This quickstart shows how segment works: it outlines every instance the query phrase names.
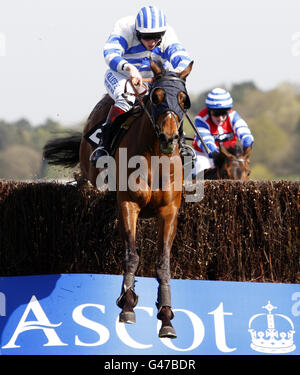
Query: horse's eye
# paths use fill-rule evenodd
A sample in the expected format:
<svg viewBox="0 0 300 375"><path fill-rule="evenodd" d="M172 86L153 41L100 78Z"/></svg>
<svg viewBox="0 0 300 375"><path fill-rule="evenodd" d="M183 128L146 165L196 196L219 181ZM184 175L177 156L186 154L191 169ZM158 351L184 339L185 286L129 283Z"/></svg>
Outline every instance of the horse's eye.
<svg viewBox="0 0 300 375"><path fill-rule="evenodd" d="M182 92L179 92L178 97L178 102L182 109L184 110L189 109L191 104L190 101L189 97L186 93Z"/></svg>
<svg viewBox="0 0 300 375"><path fill-rule="evenodd" d="M165 97L165 91L159 87L152 92L150 97L152 104L157 105L163 102Z"/></svg>

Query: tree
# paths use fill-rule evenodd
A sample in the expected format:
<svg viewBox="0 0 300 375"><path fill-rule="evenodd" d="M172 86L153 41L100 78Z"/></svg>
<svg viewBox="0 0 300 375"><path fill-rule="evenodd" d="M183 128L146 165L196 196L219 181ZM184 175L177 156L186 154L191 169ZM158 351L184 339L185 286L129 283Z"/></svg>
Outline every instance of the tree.
<svg viewBox="0 0 300 375"><path fill-rule="evenodd" d="M276 168L284 156L288 148L289 139L285 131L284 131L275 123L269 118L268 114L264 113L256 118L249 120L249 126L255 138L252 156L251 159L253 163L258 163L266 165L270 169L276 173Z"/></svg>
<svg viewBox="0 0 300 375"><path fill-rule="evenodd" d="M258 91L258 89L253 81L247 81L241 83L233 84L230 90L230 91L235 103L242 102L244 101L249 91Z"/></svg>
<svg viewBox="0 0 300 375"><path fill-rule="evenodd" d="M0 153L0 178L15 179L33 179L38 173L40 169L41 163L41 154L28 146L20 145L12 145Z"/></svg>

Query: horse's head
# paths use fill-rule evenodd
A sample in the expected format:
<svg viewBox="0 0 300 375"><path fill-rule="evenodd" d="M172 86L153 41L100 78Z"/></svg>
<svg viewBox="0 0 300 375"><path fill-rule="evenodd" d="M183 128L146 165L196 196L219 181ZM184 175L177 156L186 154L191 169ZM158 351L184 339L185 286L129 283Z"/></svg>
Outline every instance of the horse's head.
<svg viewBox="0 0 300 375"><path fill-rule="evenodd" d="M155 130L160 142L160 151L165 154L169 154L173 153L178 142L179 136L179 129L184 113L190 106L190 100L185 87L185 80L191 71L193 63L192 61L187 68L180 73L170 72L165 71L152 60L150 62L154 77L153 85L150 94L150 98L152 110L152 115L154 120Z"/></svg>
<svg viewBox="0 0 300 375"><path fill-rule="evenodd" d="M219 178L224 179L243 180L245 181L249 179L250 171L249 162L250 164L250 154L253 148L249 147L244 150L244 151L239 147L232 148L228 149L220 143L220 154L216 157L214 161L218 172Z"/></svg>

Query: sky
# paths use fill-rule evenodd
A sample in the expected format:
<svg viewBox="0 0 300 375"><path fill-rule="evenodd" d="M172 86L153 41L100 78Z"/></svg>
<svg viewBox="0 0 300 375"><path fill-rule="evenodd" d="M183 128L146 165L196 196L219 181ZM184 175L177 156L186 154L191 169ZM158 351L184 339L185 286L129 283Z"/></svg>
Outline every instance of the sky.
<svg viewBox="0 0 300 375"><path fill-rule="evenodd" d="M174 28L179 39L194 61L193 70L187 80L187 88L190 94L198 94L205 90L220 86L230 87L232 84L252 80L260 89L269 90L284 82L300 84L300 0L185 0L161 0L156 2L113 0L115 1L91 0L0 0L0 119L8 121L16 121L21 118L26 118L34 125L42 124L48 117L66 126L84 121L105 92L103 78L106 68L102 52L104 44L117 20L124 16L137 14L140 8L146 5L157 5L166 13L168 23Z"/></svg>

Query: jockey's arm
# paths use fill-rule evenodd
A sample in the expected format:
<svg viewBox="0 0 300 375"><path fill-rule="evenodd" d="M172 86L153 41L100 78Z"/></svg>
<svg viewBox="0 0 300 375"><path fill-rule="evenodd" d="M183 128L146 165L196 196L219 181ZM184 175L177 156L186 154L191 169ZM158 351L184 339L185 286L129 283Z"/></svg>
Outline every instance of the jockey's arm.
<svg viewBox="0 0 300 375"><path fill-rule="evenodd" d="M106 42L103 49L104 58L106 63L110 69L116 72L123 73L124 64L128 63L124 56L130 46L132 39L132 31L128 22L128 17L124 17L116 22L113 29Z"/></svg>
<svg viewBox="0 0 300 375"><path fill-rule="evenodd" d="M113 70L121 73L125 73L130 78L132 78L133 84L141 86L142 84L142 77L140 73L137 68L133 65L127 62L127 60L123 58L124 53L124 49L122 45L124 45L123 37L114 35L111 35L108 40L108 41L105 45L104 50L104 54L105 60L109 67ZM113 41L115 43L109 43Z"/></svg>
<svg viewBox="0 0 300 375"><path fill-rule="evenodd" d="M235 133L242 144L244 149L248 147L252 146L253 142L254 142L254 138L247 124L236 111L233 111L232 119L231 121L234 132Z"/></svg>
<svg viewBox="0 0 300 375"><path fill-rule="evenodd" d="M189 64L192 61L188 54L186 50L179 41L175 32L173 28L169 24L167 30L163 39L163 48L165 52L165 56L167 60L172 66L175 72L180 72L184 70Z"/></svg>
<svg viewBox="0 0 300 375"><path fill-rule="evenodd" d="M208 154L209 157L213 157L212 156L215 152L219 152L219 150L212 135L210 131L209 125L204 121L202 119L200 116L196 116L195 120L195 124L197 127L203 140L206 144L210 152ZM197 146L204 152L205 152L204 148L200 140L196 136L197 142Z"/></svg>

